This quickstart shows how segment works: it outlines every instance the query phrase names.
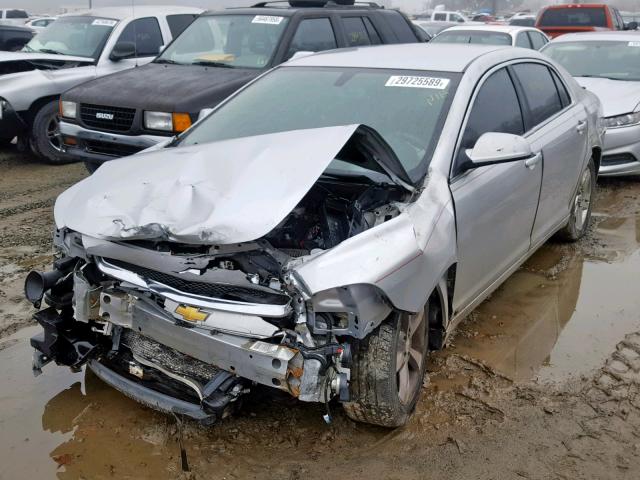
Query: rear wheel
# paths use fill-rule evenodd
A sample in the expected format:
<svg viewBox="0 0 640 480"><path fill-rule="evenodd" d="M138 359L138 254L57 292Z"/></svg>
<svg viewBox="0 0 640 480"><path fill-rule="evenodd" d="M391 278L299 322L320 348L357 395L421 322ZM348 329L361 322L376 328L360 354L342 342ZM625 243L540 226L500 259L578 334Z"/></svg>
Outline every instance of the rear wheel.
<svg viewBox="0 0 640 480"><path fill-rule="evenodd" d="M428 349L428 304L424 310L416 314L399 313L394 315L366 338L358 342L354 349L354 359L351 373L350 392L351 400L343 405L348 416L354 420L389 427L397 427L405 424L414 409L422 387Z"/></svg>
<svg viewBox="0 0 640 480"><path fill-rule="evenodd" d="M583 237L586 233L590 224L593 200L595 195L596 181L596 173L594 160L590 159L587 167L583 172L580 178L578 188L573 199L570 217L568 223L559 233L560 237L567 241L574 242Z"/></svg>
<svg viewBox="0 0 640 480"><path fill-rule="evenodd" d="M69 157L65 154L63 140L60 131L58 115L58 101L51 101L40 108L34 119L32 129L32 148L35 153L43 158L50 164L61 164L70 162Z"/></svg>

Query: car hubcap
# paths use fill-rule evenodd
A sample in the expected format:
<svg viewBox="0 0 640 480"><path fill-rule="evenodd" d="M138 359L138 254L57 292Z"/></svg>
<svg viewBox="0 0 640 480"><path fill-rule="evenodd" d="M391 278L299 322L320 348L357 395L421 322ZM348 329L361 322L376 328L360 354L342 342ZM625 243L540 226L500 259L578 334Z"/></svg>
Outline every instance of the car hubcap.
<svg viewBox="0 0 640 480"><path fill-rule="evenodd" d="M46 135L51 146L57 151L62 152L63 148L62 136L60 130L59 121L56 114L51 119L47 127Z"/></svg>
<svg viewBox="0 0 640 480"><path fill-rule="evenodd" d="M400 319L400 330L397 344L396 359L396 375L399 400L404 404L408 404L411 400L415 392L422 380L421 370L426 349L425 346L426 339L425 330L425 314L423 312L413 315L402 315Z"/></svg>
<svg viewBox="0 0 640 480"><path fill-rule="evenodd" d="M591 174L589 170L586 170L583 174L574 203L574 209L575 227L577 231L581 231L584 227L586 223L589 211L591 200Z"/></svg>

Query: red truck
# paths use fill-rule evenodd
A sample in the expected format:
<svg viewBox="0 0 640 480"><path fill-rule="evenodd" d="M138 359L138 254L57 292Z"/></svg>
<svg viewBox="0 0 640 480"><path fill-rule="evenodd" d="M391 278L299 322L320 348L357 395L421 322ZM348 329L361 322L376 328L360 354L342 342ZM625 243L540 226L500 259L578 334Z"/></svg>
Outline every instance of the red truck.
<svg viewBox="0 0 640 480"><path fill-rule="evenodd" d="M567 33L574 33L578 32L636 29L638 24L635 22L625 25L617 8L604 4L564 4L562 5L552 5L542 9L539 14L535 26L552 38Z"/></svg>

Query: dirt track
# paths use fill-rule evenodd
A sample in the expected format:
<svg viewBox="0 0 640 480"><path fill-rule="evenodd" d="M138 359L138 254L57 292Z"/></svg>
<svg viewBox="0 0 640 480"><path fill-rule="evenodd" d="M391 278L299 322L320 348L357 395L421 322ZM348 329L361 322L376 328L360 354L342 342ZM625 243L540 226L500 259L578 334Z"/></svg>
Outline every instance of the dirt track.
<svg viewBox="0 0 640 480"><path fill-rule="evenodd" d="M49 167L9 152L0 153L0 429L0 479L47 478L79 479L114 478L261 478L518 479L640 479L640 205L640 181L601 181L596 206L596 225L587 240L571 246L551 242L539 252L464 323L449 347L433 356L421 401L409 426L391 432L350 422L335 405L333 423L327 427L322 419L323 407L305 405L260 389L252 394L240 414L207 431L187 423L184 438L191 472L181 472L175 420L142 407L109 388L93 376L49 366L39 378L31 377L28 338L38 330L30 320L32 309L22 298L22 281L28 270L49 264L53 201L58 193L85 175L82 165Z"/></svg>

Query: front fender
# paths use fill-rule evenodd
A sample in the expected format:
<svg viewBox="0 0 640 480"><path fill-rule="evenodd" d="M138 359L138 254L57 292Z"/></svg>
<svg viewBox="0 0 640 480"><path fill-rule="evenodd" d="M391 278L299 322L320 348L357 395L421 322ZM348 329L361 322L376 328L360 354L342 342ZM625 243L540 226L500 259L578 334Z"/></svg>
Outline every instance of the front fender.
<svg viewBox="0 0 640 480"><path fill-rule="evenodd" d="M347 240L330 250L313 257L294 268L295 275L302 281L311 295L342 286L358 284L368 284L377 287L396 309L417 313L424 305L451 265L456 262L456 235L454 209L447 183L444 177L430 179L416 202L410 205L397 217Z"/></svg>

